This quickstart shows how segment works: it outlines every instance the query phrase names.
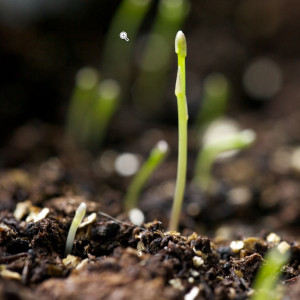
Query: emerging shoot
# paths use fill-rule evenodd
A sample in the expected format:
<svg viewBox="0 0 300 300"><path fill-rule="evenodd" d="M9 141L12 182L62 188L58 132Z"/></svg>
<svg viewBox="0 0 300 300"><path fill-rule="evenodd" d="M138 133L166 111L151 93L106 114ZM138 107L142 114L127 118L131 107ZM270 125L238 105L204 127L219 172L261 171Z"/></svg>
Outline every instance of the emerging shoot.
<svg viewBox="0 0 300 300"><path fill-rule="evenodd" d="M85 203L81 203L77 209L75 213L75 215L68 233L65 251L65 257L72 252L73 244L74 240L78 227L82 221L83 217L84 218L86 211L86 207L87 207Z"/></svg>
<svg viewBox="0 0 300 300"><path fill-rule="evenodd" d="M97 70L91 67L86 67L79 70L76 75L75 85L71 99L68 111L67 122L66 126L68 136L73 138L75 142L80 143L86 138L86 136L89 124L88 122L88 118L84 119L81 117L84 115L89 115L90 109L93 99L94 92L98 82L99 76Z"/></svg>
<svg viewBox="0 0 300 300"><path fill-rule="evenodd" d="M187 127L188 115L186 98L185 75L185 58L187 54L187 48L185 36L182 31L178 31L175 40L175 51L178 57L178 68L176 84L175 89L175 94L177 98L178 114L178 125L179 129L178 146L178 157L177 174L175 191L169 227L169 230L177 231L182 204L184 195L186 180L187 160Z"/></svg>
<svg viewBox="0 0 300 300"><path fill-rule="evenodd" d="M130 76L130 59L133 53L136 37L140 26L151 5L152 1L150 0L123 0L120 4L113 18L109 27L103 52L101 70L106 77L111 77L119 81L123 93L128 87L128 83ZM129 43L124 44L124 41L118 38L120 33L124 27L130 41Z"/></svg>
<svg viewBox="0 0 300 300"><path fill-rule="evenodd" d="M282 243L268 251L265 257L266 263L262 266L257 275L254 281L254 285L253 286L255 291L251 299L252 300L278 299L282 299L281 298L276 291L276 287L278 284L278 280L280 275L280 271L284 264L286 264L290 256L289 245L285 242ZM279 247L284 243L288 246L286 247Z"/></svg>
<svg viewBox="0 0 300 300"><path fill-rule="evenodd" d="M112 79L106 79L99 84L98 88L95 92L95 97L93 105L91 106L91 110L89 115L90 119L90 129L88 135L89 139L88 139L87 143L90 149L94 150L98 150L100 147L110 121L115 112L118 105L118 101L120 97L121 92L121 88L118 82Z"/></svg>
<svg viewBox="0 0 300 300"><path fill-rule="evenodd" d="M129 211L137 207L138 197L142 189L149 178L158 167L162 163L166 156L168 152L169 146L164 140L160 140L152 150L148 159L142 166L136 175L133 179L128 189L125 199L125 210Z"/></svg>
<svg viewBox="0 0 300 300"><path fill-rule="evenodd" d="M212 181L211 172L212 166L220 154L228 151L244 149L252 145L255 139L256 133L252 130L248 129L240 132L235 133L204 145L199 153L196 161L195 172L193 182L201 188L202 190L207 191L210 186Z"/></svg>

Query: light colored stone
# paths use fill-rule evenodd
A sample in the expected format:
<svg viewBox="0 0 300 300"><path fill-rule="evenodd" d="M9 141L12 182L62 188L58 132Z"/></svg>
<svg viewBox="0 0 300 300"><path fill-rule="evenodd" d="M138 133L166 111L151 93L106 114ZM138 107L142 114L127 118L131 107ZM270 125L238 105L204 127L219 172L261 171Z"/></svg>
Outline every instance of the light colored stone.
<svg viewBox="0 0 300 300"><path fill-rule="evenodd" d="M231 248L233 252L238 252L242 249L244 248L244 242L240 240L236 240L238 241L232 241L230 244L230 248Z"/></svg>
<svg viewBox="0 0 300 300"><path fill-rule="evenodd" d="M194 266L199 267L204 264L204 260L200 257L199 256L195 256L192 258Z"/></svg>

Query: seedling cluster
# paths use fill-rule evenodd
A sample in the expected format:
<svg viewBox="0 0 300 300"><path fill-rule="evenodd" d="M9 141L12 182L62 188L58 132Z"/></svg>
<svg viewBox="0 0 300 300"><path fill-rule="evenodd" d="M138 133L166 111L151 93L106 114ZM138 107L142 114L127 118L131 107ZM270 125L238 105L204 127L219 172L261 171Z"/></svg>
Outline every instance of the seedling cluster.
<svg viewBox="0 0 300 300"><path fill-rule="evenodd" d="M78 74L69 112L67 128L69 135L74 137L77 141L93 150L97 150L106 132L109 122L115 111L122 92L123 83L112 79L107 79L100 81L98 71L92 68L83 68ZM175 50L178 60L178 68L175 89L175 94L177 98L178 116L178 158L176 184L169 226L170 230L177 231L186 184L187 162L188 113L186 95L186 81L185 60L187 53L187 46L185 36L182 31L178 31L175 40ZM213 164L221 153L231 150L238 150L247 148L254 142L255 134L252 130L244 130L225 138L221 138L213 143L203 143L197 159L192 183L204 191L208 192L212 181L211 170ZM202 135L204 126L224 113L229 94L229 85L227 80L222 74L213 74L205 80L205 92L203 104L203 110L199 115L195 127ZM139 195L143 187L154 171L165 158L168 151L168 147L165 141L160 141L151 152L150 156L133 179L129 187L124 200L124 206L127 212L137 208ZM108 46L111 42L111 34L116 31L116 26L123 17L126 10L134 15L136 10L142 11L144 15L149 7L149 1L141 1L125 0L120 8L113 22L110 34L108 34ZM170 1L164 0L160 5L162 21L167 17L166 13L167 9L177 11L177 17L169 20L174 20L173 29L182 21L183 15L179 14L177 10L180 5L184 5L182 1L178 1L177 6L173 7ZM132 31L131 41L135 35L142 19L135 16L130 27ZM150 42L146 57L152 51ZM153 28L157 31L162 30L162 27L158 26ZM158 17L157 23L163 23ZM110 58L110 52L105 55Z"/></svg>

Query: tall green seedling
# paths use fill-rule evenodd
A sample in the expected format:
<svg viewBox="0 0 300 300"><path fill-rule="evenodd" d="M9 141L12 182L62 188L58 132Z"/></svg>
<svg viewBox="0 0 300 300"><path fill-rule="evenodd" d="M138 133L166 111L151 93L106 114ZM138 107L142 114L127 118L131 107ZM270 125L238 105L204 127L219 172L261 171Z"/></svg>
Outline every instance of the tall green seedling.
<svg viewBox="0 0 300 300"><path fill-rule="evenodd" d="M185 58L187 54L187 47L186 40L185 36L182 31L178 31L175 40L175 51L178 57L178 69L175 90L175 94L177 98L178 116L178 126L179 130L178 143L178 157L177 174L175 190L171 215L169 229L176 231L178 228L178 226L181 210L184 194L186 182L187 162L187 130L188 114L186 96L185 62Z"/></svg>

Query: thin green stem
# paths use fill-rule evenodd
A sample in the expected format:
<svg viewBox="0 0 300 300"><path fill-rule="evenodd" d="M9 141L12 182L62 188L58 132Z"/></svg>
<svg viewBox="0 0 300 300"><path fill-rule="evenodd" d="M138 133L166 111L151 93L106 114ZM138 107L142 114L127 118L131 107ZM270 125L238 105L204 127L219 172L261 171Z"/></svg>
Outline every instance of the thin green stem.
<svg viewBox="0 0 300 300"><path fill-rule="evenodd" d="M188 115L186 98L185 81L185 66L186 46L186 42L184 34L180 31L176 34L175 45L175 50L178 55L178 70L175 90L175 94L177 98L179 131L178 144L178 157L177 174L175 191L171 215L169 227L169 230L177 231L178 227L180 215L184 194L186 181L187 159L187 127Z"/></svg>
<svg viewBox="0 0 300 300"><path fill-rule="evenodd" d="M124 203L125 205L125 209L128 211L136 207L137 207L138 197L142 189L149 178L158 167L162 163L166 156L168 152L168 145L165 141L161 140L157 144L153 149L150 154L149 158L147 160L142 166L139 171L134 178L129 187L125 199Z"/></svg>
<svg viewBox="0 0 300 300"><path fill-rule="evenodd" d="M282 253L276 248L271 248L267 253L265 257L266 261L259 271L254 281L253 285L255 292L251 299L252 300L278 299L281 299L280 295L277 294L275 290L279 280L281 268L288 262L290 255L290 251L285 251L287 252Z"/></svg>
<svg viewBox="0 0 300 300"><path fill-rule="evenodd" d="M202 190L206 191L209 187L212 180L211 171L213 163L215 162L219 154L227 151L244 149L250 146L254 142L255 138L255 132L249 129L237 133L227 137L221 138L218 140L207 145L204 145L202 149L199 153L196 161L195 172L193 180L194 184L199 186Z"/></svg>

